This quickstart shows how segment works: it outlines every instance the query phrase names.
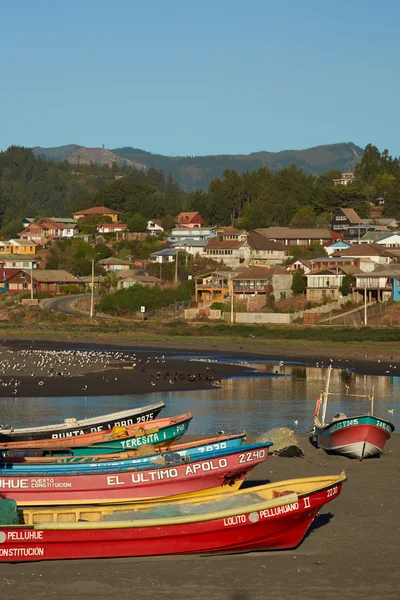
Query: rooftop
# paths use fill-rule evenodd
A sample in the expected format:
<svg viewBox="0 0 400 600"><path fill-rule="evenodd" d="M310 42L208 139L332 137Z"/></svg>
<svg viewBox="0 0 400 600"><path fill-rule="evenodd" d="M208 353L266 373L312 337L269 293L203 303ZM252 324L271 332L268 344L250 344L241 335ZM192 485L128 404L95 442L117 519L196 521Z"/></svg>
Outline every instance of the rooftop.
<svg viewBox="0 0 400 600"><path fill-rule="evenodd" d="M104 265L128 265L128 267L131 263L130 261L117 258L110 257L108 258L99 260L97 264Z"/></svg>
<svg viewBox="0 0 400 600"><path fill-rule="evenodd" d="M327 229L312 228L306 229L283 227L270 227L268 228L260 228L253 230L256 232L270 239L313 239L318 240L323 239L327 239L331 240L331 232Z"/></svg>
<svg viewBox="0 0 400 600"><path fill-rule="evenodd" d="M33 279L40 283L52 282L59 283L75 283L79 282L79 279L70 273L64 270L45 270L35 269L33 272ZM31 272L30 270L22 269L22 272L30 276Z"/></svg>
<svg viewBox="0 0 400 600"><path fill-rule="evenodd" d="M81 210L73 213L75 215L86 215L105 214L117 214L115 215L123 214L119 211L113 210L113 209L102 206L97 206L99 207L93 207L86 209Z"/></svg>
<svg viewBox="0 0 400 600"><path fill-rule="evenodd" d="M285 275L291 278L291 274L289 274L283 270L276 267L271 268L255 267L249 267L238 272L233 278L235 280L261 279L262 280L267 279L275 275Z"/></svg>

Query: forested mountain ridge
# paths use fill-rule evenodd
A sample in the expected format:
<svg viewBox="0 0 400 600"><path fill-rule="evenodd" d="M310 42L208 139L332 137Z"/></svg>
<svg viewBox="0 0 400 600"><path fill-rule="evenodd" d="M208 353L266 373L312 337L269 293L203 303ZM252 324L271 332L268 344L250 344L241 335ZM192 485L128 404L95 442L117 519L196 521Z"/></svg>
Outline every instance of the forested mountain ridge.
<svg viewBox="0 0 400 600"><path fill-rule="evenodd" d="M279 152L260 151L245 155L223 155L172 157L156 154L139 149L130 147L117 148L103 151L114 153L117 164L132 164L139 168L152 168L163 171L166 175L171 175L181 188L187 191L192 191L198 189L206 190L213 179L222 175L225 170L234 170L240 175L246 171L256 171L263 167L267 167L275 171L288 167L293 164L297 167L303 169L306 174L320 175L332 169L342 171L353 171L363 155L363 149L350 142L344 143L318 146L302 150L287 150ZM91 149L75 145L69 145L54 148L34 148L34 152L49 160L58 161L67 160L73 162L78 162L78 156L89 150L101 153L101 149ZM106 164L93 154L92 163ZM87 165L90 161L86 160Z"/></svg>
<svg viewBox="0 0 400 600"><path fill-rule="evenodd" d="M400 217L400 158L390 156L387 150L382 151L369 144L355 170L355 182L348 186L334 185L334 180L340 176L340 170L332 169L321 175L309 174L293 165L276 170L264 166L256 170L239 173L234 169L226 169L220 177L213 178L206 191L187 192L180 187L171 175L166 175L162 169L149 168L141 170L126 164L122 165L71 164L66 160L59 162L45 160L27 148L13 146L0 154L0 223L2 239L16 236L21 229L22 217L66 216L77 210L94 206L105 206L120 211L122 223L130 223L130 231L142 231L137 226L145 227L148 219L163 219L166 230L174 224L174 216L181 211L199 211L208 223L216 226L236 224L248 230L260 227L281 226L304 227L329 227L332 212L339 207L353 207L361 217L368 217L370 209L378 198L385 198L384 216Z"/></svg>

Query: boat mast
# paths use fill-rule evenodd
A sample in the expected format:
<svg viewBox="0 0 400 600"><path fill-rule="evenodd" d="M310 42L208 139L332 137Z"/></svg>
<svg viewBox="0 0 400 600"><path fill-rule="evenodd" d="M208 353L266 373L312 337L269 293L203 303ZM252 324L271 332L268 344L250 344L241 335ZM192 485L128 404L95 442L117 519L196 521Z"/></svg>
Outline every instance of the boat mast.
<svg viewBox="0 0 400 600"><path fill-rule="evenodd" d="M370 401L370 416L373 416L374 408L374 387L376 386L373 386L372 393L369 397Z"/></svg>
<svg viewBox="0 0 400 600"><path fill-rule="evenodd" d="M322 394L323 401L322 404L322 412L321 416L322 426L324 426L325 422L327 406L329 391L330 380L332 367L333 366L329 365L326 383L325 390Z"/></svg>

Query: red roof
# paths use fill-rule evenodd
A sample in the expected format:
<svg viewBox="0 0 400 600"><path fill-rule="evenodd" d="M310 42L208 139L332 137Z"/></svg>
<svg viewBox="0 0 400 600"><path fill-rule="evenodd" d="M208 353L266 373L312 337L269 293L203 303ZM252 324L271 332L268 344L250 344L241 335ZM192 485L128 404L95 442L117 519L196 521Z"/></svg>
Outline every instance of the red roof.
<svg viewBox="0 0 400 600"><path fill-rule="evenodd" d="M182 212L177 215L176 220L177 224L186 224L195 223L206 224L206 222L202 216L199 212Z"/></svg>
<svg viewBox="0 0 400 600"><path fill-rule="evenodd" d="M127 228L127 224L119 223L120 222L116 222L114 223L109 223L99 224L97 225L97 229L104 228L112 229L113 228L125 229Z"/></svg>

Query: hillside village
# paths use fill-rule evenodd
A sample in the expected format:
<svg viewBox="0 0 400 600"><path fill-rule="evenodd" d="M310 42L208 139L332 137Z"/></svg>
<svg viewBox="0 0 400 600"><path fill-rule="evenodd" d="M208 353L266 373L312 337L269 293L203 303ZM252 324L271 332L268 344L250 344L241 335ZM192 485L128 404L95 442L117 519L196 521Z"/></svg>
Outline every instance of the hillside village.
<svg viewBox="0 0 400 600"><path fill-rule="evenodd" d="M173 290L184 284L190 307L184 316L191 319L229 316L230 312L262 315L257 321L270 322L290 322L299 309L305 322L309 311L318 306L328 307L324 312L346 305L400 300L400 232L395 218L382 218L384 199L379 199L371 207L371 218L361 218L353 208L339 208L333 212L329 228L268 227L247 231L240 227L240 220L232 226L219 227L206 221L199 211L177 213L168 230L160 219L150 219L135 232L135 222L129 224L120 221L121 213L106 206L96 206L74 212L70 217L45 216L35 220L28 216L23 219L17 237L0 242L0 294L13 294L34 301L50 295L94 291L110 296L131 289ZM58 268L72 250L77 255L72 269ZM334 185L349 185L353 179L346 172ZM167 293L164 301L180 299ZM129 302L120 306L129 312ZM106 311L110 302L105 302L101 308ZM131 313L138 309L133 300ZM110 312L116 312L115 304Z"/></svg>

